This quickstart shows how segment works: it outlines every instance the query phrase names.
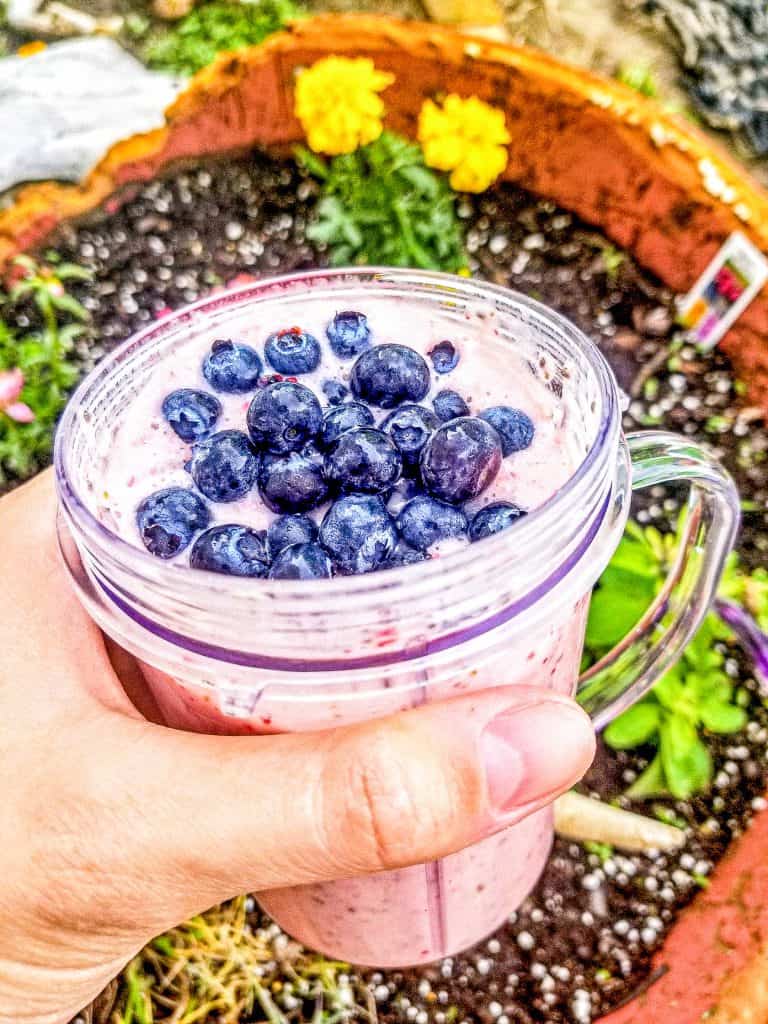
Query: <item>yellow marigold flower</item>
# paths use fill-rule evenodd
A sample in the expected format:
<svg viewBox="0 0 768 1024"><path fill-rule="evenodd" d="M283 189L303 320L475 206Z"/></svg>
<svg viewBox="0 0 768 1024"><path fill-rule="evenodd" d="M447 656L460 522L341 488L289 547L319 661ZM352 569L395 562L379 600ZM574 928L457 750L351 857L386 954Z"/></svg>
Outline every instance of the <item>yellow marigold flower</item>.
<svg viewBox="0 0 768 1024"><path fill-rule="evenodd" d="M377 139L382 134L384 105L378 94L395 80L393 75L376 69L372 60L365 58L347 58L332 56L320 60L299 75L295 92L295 112L304 129L310 150L329 155L347 154Z"/></svg>
<svg viewBox="0 0 768 1024"><path fill-rule="evenodd" d="M508 156L506 146L511 140L506 127L504 112L475 97L463 98L455 94L449 94L441 106L428 99L423 104L419 115L418 135L427 165L439 170L451 171L450 184L456 191L482 192L505 170Z"/></svg>

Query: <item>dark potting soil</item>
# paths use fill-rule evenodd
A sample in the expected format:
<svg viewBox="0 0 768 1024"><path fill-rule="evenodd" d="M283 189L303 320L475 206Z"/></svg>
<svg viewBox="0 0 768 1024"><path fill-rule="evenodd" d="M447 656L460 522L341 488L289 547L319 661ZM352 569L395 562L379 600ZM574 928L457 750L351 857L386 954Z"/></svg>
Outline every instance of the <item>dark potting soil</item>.
<svg viewBox="0 0 768 1024"><path fill-rule="evenodd" d="M557 840L544 877L526 903L493 938L466 954L423 969L404 972L362 972L349 976L364 1006L363 988L371 991L383 1024L545 1024L592 1022L649 983L650 958L680 908L692 898L730 842L765 803L768 748L768 713L756 694L748 665L737 649L728 652L727 671L752 694L748 727L736 736L710 739L716 774L711 792L690 801L658 801L658 808L642 806L644 814L660 808L688 824L686 848L671 856L628 856ZM703 356L673 336L672 295L599 234L568 213L517 188L505 186L460 202L474 274L519 289L565 313L601 346L629 397L625 423L628 429L658 425L710 442L736 478L744 498L761 511L747 512L740 545L748 565L764 562L768 536L768 433L754 410L745 409L727 360L718 353ZM145 186L115 212L61 230L51 245L64 257L92 268L94 280L75 289L93 316L93 334L77 351L85 370L115 344L168 309L192 301L242 273L263 276L323 265L326 259L304 237L318 189L294 164L259 155L234 161L210 162ZM608 799L618 797L647 763L640 751L618 754L602 748L582 789ZM680 495L659 487L639 499L638 518L665 526L675 519ZM303 1012L286 978L284 1013L293 1021Z"/></svg>

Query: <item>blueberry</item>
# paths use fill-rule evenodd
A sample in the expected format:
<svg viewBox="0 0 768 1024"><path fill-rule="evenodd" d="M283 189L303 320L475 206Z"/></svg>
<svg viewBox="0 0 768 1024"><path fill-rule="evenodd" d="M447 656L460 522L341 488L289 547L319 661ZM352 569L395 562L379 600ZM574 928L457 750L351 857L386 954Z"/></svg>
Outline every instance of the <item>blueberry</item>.
<svg viewBox="0 0 768 1024"><path fill-rule="evenodd" d="M479 510L472 519L469 530L469 536L473 542L504 530L526 514L525 510L509 502L502 501L490 504Z"/></svg>
<svg viewBox="0 0 768 1024"><path fill-rule="evenodd" d="M229 340L216 340L203 363L203 373L207 381L215 390L228 393L245 393L256 389L262 370L262 360L256 351L249 346Z"/></svg>
<svg viewBox="0 0 768 1024"><path fill-rule="evenodd" d="M386 563L395 548L398 539L395 525L380 496L356 495L341 498L332 505L324 517L320 529L320 542L340 571L347 574L358 574L373 571Z"/></svg>
<svg viewBox="0 0 768 1024"><path fill-rule="evenodd" d="M329 404L333 406L341 404L349 394L349 389L339 381L331 379L322 382L322 390Z"/></svg>
<svg viewBox="0 0 768 1024"><path fill-rule="evenodd" d="M526 448L531 444L535 431L534 424L528 415L520 410L507 406L496 406L488 409L479 414L480 418L491 424L497 432L501 440L503 457Z"/></svg>
<svg viewBox="0 0 768 1024"><path fill-rule="evenodd" d="M439 421L433 412L423 406L406 404L389 414L381 425L381 429L389 434L402 455L404 467L410 470L417 466L421 452L427 440L439 425Z"/></svg>
<svg viewBox="0 0 768 1024"><path fill-rule="evenodd" d="M354 401L338 406L326 413L321 430L320 441L324 448L329 448L344 432L358 427L371 426L374 422L374 416L368 407Z"/></svg>
<svg viewBox="0 0 768 1024"><path fill-rule="evenodd" d="M410 547L409 545L401 541L397 545L390 557L382 568L399 568L404 566L418 563L429 559L429 556L425 553Z"/></svg>
<svg viewBox="0 0 768 1024"><path fill-rule="evenodd" d="M344 311L336 314L334 318L327 326L326 333L333 351L340 359L350 358L357 355L370 345L370 329L365 315L361 313L352 311Z"/></svg>
<svg viewBox="0 0 768 1024"><path fill-rule="evenodd" d="M423 357L412 349L405 346L389 344L377 346L366 351L358 357L351 370L351 388L357 398L383 408L393 408L405 402L419 402L427 394L430 384L430 371Z"/></svg>
<svg viewBox="0 0 768 1024"><path fill-rule="evenodd" d="M441 390L435 396L433 400L433 405L436 415L442 422L446 422L451 419L470 415L470 411L469 407L465 401L457 392L450 390Z"/></svg>
<svg viewBox="0 0 768 1024"><path fill-rule="evenodd" d="M402 472L402 458L393 440L381 430L369 427L364 427L347 431L340 436L326 456L324 465L326 479L344 493L358 493L377 494L389 489L399 478Z"/></svg>
<svg viewBox="0 0 768 1024"><path fill-rule="evenodd" d="M421 460L421 475L426 490L434 497L452 504L460 504L481 494L490 484L498 472L502 458L500 438L492 426L480 419L468 417L461 417L442 425L431 437L423 450Z"/></svg>
<svg viewBox="0 0 768 1024"><path fill-rule="evenodd" d="M222 412L222 406L216 397L206 391L184 388L171 392L164 400L162 406L162 414L176 434L184 441L190 443L202 440L209 436Z"/></svg>
<svg viewBox="0 0 768 1024"><path fill-rule="evenodd" d="M279 554L270 571L269 576L273 579L297 579L301 580L329 578L333 575L331 560L319 544L310 542L296 544L286 548Z"/></svg>
<svg viewBox="0 0 768 1024"><path fill-rule="evenodd" d="M313 439L305 444L300 450L301 455L313 460L322 459L322 454L318 443L318 439Z"/></svg>
<svg viewBox="0 0 768 1024"><path fill-rule="evenodd" d="M426 495L421 495L408 502L400 512L397 518L398 531L408 545L421 551L426 551L438 542L450 538L465 536L468 529L467 517L462 510Z"/></svg>
<svg viewBox="0 0 768 1024"><path fill-rule="evenodd" d="M138 507L136 514L137 526L143 543L150 553L164 559L172 558L188 546L196 532L206 528L210 520L208 509L202 499L190 489L172 487L154 493L143 500Z"/></svg>
<svg viewBox="0 0 768 1024"><path fill-rule="evenodd" d="M387 507L391 514L396 516L406 503L414 497L423 493L423 489L420 478L416 476L403 476L391 490L387 498Z"/></svg>
<svg viewBox="0 0 768 1024"><path fill-rule="evenodd" d="M321 356L320 344L314 336L296 327L272 333L268 338L265 347L265 355L267 360L274 369L281 374L294 375L312 372L319 365Z"/></svg>
<svg viewBox="0 0 768 1024"><path fill-rule="evenodd" d="M452 371L457 365L460 359L459 352L451 341L447 340L443 340L429 350L428 354L435 370L439 374L446 374Z"/></svg>
<svg viewBox="0 0 768 1024"><path fill-rule="evenodd" d="M193 446L189 469L197 488L213 502L232 502L241 498L250 491L256 481L259 467L259 457L246 434L237 430L224 430Z"/></svg>
<svg viewBox="0 0 768 1024"><path fill-rule="evenodd" d="M267 538L270 555L273 559L285 548L292 545L309 543L315 541L318 535L318 528L312 519L305 515L297 514L282 516L271 523L267 531Z"/></svg>
<svg viewBox="0 0 768 1024"><path fill-rule="evenodd" d="M279 514L305 512L317 507L324 502L327 496L327 486L323 474L322 460L296 452L292 452L284 455L264 455L259 475L259 492L264 503L273 511Z"/></svg>
<svg viewBox="0 0 768 1024"><path fill-rule="evenodd" d="M281 382L270 385L255 395L246 414L248 429L255 446L277 454L300 450L306 443L317 435L322 423L322 410L319 402L311 390L300 384L288 382Z"/></svg>
<svg viewBox="0 0 768 1024"><path fill-rule="evenodd" d="M193 568L230 575L246 577L265 577L269 568L269 557L265 531L255 531L248 527L235 524L213 526L197 538L190 554L190 564Z"/></svg>

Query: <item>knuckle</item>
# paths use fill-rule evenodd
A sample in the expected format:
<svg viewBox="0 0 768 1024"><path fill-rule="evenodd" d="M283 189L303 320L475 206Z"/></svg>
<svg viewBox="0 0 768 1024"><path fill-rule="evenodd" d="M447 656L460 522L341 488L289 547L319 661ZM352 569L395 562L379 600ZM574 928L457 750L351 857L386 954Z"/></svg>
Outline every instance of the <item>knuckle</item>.
<svg viewBox="0 0 768 1024"><path fill-rule="evenodd" d="M429 859L439 846L442 838L455 830L457 800L451 782L451 773L445 771L439 760L426 754L417 762L414 756L415 743L409 742L406 731L391 729L385 732L372 732L346 762L342 773L344 826L341 856L349 870L366 872L392 869Z"/></svg>

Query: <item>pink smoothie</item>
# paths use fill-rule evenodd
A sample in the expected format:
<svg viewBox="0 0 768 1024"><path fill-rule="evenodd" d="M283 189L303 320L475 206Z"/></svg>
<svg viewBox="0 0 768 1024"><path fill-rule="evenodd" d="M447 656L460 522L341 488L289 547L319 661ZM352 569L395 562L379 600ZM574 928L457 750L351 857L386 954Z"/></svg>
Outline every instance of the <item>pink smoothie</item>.
<svg viewBox="0 0 768 1024"><path fill-rule="evenodd" d="M542 870L552 839L551 812L544 810L502 833L442 861L378 875L261 894L262 905L292 936L330 955L360 963L397 967L432 960L469 946L495 929L529 892ZM314 730L399 711L428 700L437 700L502 684L532 684L571 694L578 674L587 603L585 598L537 626L524 640L517 635L504 644L504 626L494 645L468 644L463 660L442 672L439 659L398 670L396 686L385 669L350 673L342 694L313 694L313 682L297 679L289 701L269 691L278 674L266 673L255 694L243 669L223 663L213 679L175 678L147 664L144 671L163 714L172 726L201 732L250 733ZM436 343L448 337L461 355L457 367L447 375L432 374L432 388L422 404L429 406L438 389L457 390L475 414L492 405L508 405L525 411L536 426L531 447L506 457L492 485L466 509L470 514L491 501L506 500L531 511L551 497L572 475L583 455L564 426L567 413L563 399L529 371L525 356L493 343L496 330L493 309L478 309L448 331L425 310L374 298L357 306L369 319L373 344L405 344L427 356ZM103 524L131 543L142 546L134 518L138 504L150 493L171 486L192 486L184 467L191 449L176 436L160 414L166 394L182 386L210 390L200 370L203 358L219 334L213 328L208 336L194 338L180 358L160 362L111 430L93 439L96 452L90 475L93 509ZM332 377L347 382L354 359L337 360L325 339L325 327L336 311L319 291L316 299L303 298L300 312L293 314L287 301L280 322L257 318L236 336L262 353L269 333L296 324L322 341L323 357L320 369L297 379L314 390L325 407L321 382ZM254 490L238 502L211 506L212 523L236 523L264 529L274 517ZM252 396L217 394L224 412L215 429L245 429L245 415ZM383 615L370 646L387 650L403 640ZM430 557L450 559L456 540L432 548ZM373 410L379 423L389 411ZM419 574L419 564L401 571ZM174 560L185 564L188 550ZM319 521L326 509L310 513ZM256 594L262 581L252 580Z"/></svg>

